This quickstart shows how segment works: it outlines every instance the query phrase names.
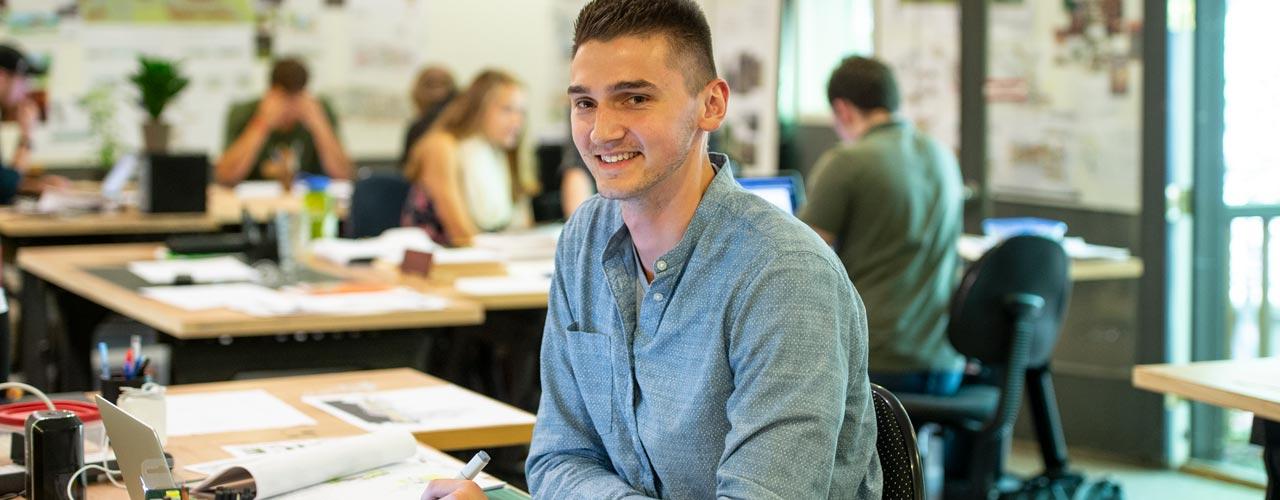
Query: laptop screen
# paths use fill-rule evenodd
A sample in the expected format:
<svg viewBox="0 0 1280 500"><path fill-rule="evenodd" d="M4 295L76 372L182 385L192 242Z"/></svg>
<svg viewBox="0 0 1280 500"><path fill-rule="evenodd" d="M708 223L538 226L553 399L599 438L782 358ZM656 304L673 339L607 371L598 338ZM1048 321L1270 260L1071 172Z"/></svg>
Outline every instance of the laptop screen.
<svg viewBox="0 0 1280 500"><path fill-rule="evenodd" d="M134 175L137 165L137 155L127 154L122 156L118 159L104 179L101 186L102 194L105 198L113 200L118 199L123 191L128 182Z"/></svg>
<svg viewBox="0 0 1280 500"><path fill-rule="evenodd" d="M789 177L759 177L757 178L739 178L738 182L747 190L773 204L788 213L794 213L796 208L796 197L794 181Z"/></svg>

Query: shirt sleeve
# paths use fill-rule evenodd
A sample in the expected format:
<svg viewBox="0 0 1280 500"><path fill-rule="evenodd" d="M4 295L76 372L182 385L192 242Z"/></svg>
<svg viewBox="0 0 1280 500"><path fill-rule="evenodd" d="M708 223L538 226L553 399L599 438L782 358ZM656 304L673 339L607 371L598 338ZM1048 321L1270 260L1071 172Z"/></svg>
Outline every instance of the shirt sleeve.
<svg viewBox="0 0 1280 500"><path fill-rule="evenodd" d="M852 172L845 158L835 151L831 151L822 156L816 165L807 185L807 201L800 211L800 219L809 225L835 235L838 242L852 210L854 196L851 189L851 180Z"/></svg>
<svg viewBox="0 0 1280 500"><path fill-rule="evenodd" d="M573 245L565 244L563 240L557 245L556 272L552 284L541 352L541 375L542 393L526 471L531 494L535 498L647 499L618 476L588 413L569 361L565 337L574 324L567 297L561 270L566 269L565 256ZM564 235L571 234L571 226L565 228Z"/></svg>
<svg viewBox="0 0 1280 500"><path fill-rule="evenodd" d="M847 278L827 259L808 251L782 254L766 265L746 290L738 305L728 353L735 386L726 406L730 426L717 472L717 498L785 499L790 498L829 498L836 466L851 451L840 446L874 446L874 435L849 437L848 430L866 427L846 424L845 415L852 405L848 404L852 380L861 384L854 402L869 402L869 388L864 377L856 377L856 369L865 373L865 317ZM862 321L862 339L855 338L855 323ZM840 484L857 478L836 478Z"/></svg>

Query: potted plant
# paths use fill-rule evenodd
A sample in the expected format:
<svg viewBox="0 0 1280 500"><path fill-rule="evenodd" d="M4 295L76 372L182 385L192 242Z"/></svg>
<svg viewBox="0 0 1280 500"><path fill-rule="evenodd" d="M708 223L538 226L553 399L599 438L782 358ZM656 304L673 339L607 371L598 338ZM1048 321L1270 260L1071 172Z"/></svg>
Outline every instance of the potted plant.
<svg viewBox="0 0 1280 500"><path fill-rule="evenodd" d="M130 80L137 86L139 93L139 102L149 116L142 128L145 150L154 153L162 153L167 150L170 130L169 124L162 121L161 116L165 108L189 83L189 79L181 75L176 63L166 59L140 56L138 72L130 76Z"/></svg>

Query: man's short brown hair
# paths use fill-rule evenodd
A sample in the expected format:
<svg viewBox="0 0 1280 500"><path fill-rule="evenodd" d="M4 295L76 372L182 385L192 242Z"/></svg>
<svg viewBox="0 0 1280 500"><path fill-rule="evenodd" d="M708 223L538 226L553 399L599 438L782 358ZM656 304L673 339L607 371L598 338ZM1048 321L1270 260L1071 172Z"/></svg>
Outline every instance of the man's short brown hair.
<svg viewBox="0 0 1280 500"><path fill-rule="evenodd" d="M271 72L271 86L280 88L289 94L296 94L305 88L309 78L308 70L301 60L294 58L284 58L276 61Z"/></svg>
<svg viewBox="0 0 1280 500"><path fill-rule="evenodd" d="M884 63L876 59L857 56L850 56L843 60L839 66L833 71L828 82L828 100L833 103L838 99L844 99L860 110L867 111L878 109L884 109L891 113L898 111L900 100L899 90L892 70Z"/></svg>
<svg viewBox="0 0 1280 500"><path fill-rule="evenodd" d="M699 6L691 0L593 0L581 10L575 24L573 55L584 44L591 41L606 42L624 36L637 36L644 37L658 34L665 35L670 47L672 57L679 58L674 63L681 69L690 92L695 94L716 77L710 30L706 18Z"/></svg>

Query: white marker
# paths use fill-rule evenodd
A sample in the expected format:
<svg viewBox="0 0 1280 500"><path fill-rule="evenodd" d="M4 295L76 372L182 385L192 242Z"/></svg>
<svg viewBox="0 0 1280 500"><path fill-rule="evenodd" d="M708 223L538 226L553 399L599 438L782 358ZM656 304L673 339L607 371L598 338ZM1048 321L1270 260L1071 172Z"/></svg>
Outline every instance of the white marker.
<svg viewBox="0 0 1280 500"><path fill-rule="evenodd" d="M490 457L485 451L480 451L462 468L457 479L473 480L490 461Z"/></svg>

